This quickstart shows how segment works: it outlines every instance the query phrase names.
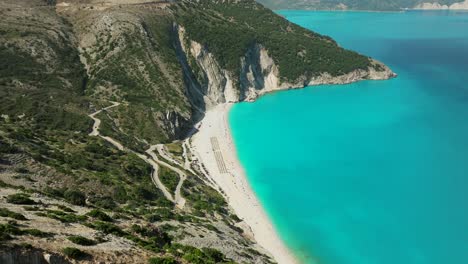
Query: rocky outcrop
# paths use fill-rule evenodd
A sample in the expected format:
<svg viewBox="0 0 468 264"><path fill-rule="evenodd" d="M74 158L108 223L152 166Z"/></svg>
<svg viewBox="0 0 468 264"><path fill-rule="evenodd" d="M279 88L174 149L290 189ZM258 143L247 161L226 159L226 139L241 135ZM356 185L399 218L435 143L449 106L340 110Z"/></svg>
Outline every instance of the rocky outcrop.
<svg viewBox="0 0 468 264"><path fill-rule="evenodd" d="M214 57L207 49L197 42L189 40L183 27L175 25L174 27L177 34L177 46L179 60L185 73L185 77L189 79L187 84L189 87L188 96L190 96L192 102L198 102L202 101L203 107L199 103L198 107L206 108L205 106L209 108L218 104L228 102L234 102L239 100L239 94L234 88L232 80L228 71L222 69Z"/></svg>
<svg viewBox="0 0 468 264"><path fill-rule="evenodd" d="M18 247L9 247L4 250L0 250L0 263L5 264L68 264L71 263L64 258L64 257L57 254L50 254L38 249L25 249Z"/></svg>
<svg viewBox="0 0 468 264"><path fill-rule="evenodd" d="M159 115L162 125L164 129L168 134L169 138L182 138L190 127L190 123L189 120L177 111L171 110L167 110L163 115Z"/></svg>
<svg viewBox="0 0 468 264"><path fill-rule="evenodd" d="M209 108L221 103L230 102L249 101L253 101L261 95L269 92L288 89L301 88L307 86L325 84L343 84L350 83L362 80L380 80L387 79L397 76L388 67L377 61L373 60L367 70L359 69L343 75L337 76L333 76L327 73L323 73L319 76L309 78L302 76L292 82L282 80L279 67L263 46L259 44L255 44L251 46L240 60L240 65L239 78L234 78L235 74L226 70L221 68L214 55L205 47L201 44L188 38L183 27L176 26L177 36L177 42L180 46L179 51L184 53L179 56L184 58L185 63L184 71L186 71L186 76L191 76L192 80L190 81L188 95L196 95L191 101L198 101L202 100L205 108Z"/></svg>
<svg viewBox="0 0 468 264"><path fill-rule="evenodd" d="M444 5L437 2L429 3L421 3L414 7L414 9L421 10L468 10L468 0L466 0L463 2L456 3L449 5Z"/></svg>

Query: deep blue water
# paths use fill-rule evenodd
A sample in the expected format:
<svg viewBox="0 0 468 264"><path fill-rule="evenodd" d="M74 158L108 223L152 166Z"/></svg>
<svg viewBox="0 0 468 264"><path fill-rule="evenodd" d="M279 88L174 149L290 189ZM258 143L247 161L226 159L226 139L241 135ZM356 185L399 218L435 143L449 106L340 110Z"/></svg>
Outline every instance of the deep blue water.
<svg viewBox="0 0 468 264"><path fill-rule="evenodd" d="M387 81L367 81L348 85L311 87L305 89L280 92L264 96L254 103L242 103L235 106L230 113L230 122L239 157L247 172L250 183L286 243L304 263L341 264L468 264L468 12L413 12L395 13L279 11L281 15L298 24L336 39L340 45L381 60L399 74L398 78Z"/></svg>

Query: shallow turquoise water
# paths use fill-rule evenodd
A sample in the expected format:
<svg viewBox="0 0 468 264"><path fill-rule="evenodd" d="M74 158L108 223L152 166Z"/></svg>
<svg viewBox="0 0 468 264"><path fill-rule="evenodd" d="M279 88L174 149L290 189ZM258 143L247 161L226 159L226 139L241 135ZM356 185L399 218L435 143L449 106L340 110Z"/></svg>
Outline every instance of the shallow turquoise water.
<svg viewBox="0 0 468 264"><path fill-rule="evenodd" d="M306 263L343 264L468 264L468 132L468 13L430 12L385 13L345 12L279 11L288 19L305 27L333 37L343 46L374 57L384 62L400 75L397 79L386 81L369 81L343 86L321 86L266 95L256 102L238 104L230 112L230 122L241 162L246 169L250 183L288 246Z"/></svg>

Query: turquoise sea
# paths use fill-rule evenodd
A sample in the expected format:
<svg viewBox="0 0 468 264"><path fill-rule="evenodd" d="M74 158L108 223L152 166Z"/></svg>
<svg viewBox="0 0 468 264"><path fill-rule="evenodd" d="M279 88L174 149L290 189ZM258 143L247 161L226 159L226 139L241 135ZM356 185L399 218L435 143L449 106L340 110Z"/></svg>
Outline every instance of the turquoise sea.
<svg viewBox="0 0 468 264"><path fill-rule="evenodd" d="M341 264L468 264L468 12L416 11L397 13L286 11L278 11L292 22L336 39L340 45L381 60L399 74L398 78L387 81L367 81L348 85L311 87L266 95L254 103L243 103L235 105L230 113L230 123L240 160L247 172L250 183L285 242L304 263Z"/></svg>

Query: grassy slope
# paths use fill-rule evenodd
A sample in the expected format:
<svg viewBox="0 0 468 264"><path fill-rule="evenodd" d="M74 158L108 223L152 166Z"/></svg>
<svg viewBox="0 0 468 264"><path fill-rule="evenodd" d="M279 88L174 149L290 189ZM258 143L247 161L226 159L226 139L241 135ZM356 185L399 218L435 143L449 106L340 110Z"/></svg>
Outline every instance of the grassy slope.
<svg viewBox="0 0 468 264"><path fill-rule="evenodd" d="M75 130L87 130L91 122L85 115L87 100L83 97L86 80L84 69L79 60L78 53L73 46L73 37L70 33L71 27L66 21L56 15L52 9L45 7L33 11L24 11L19 8L0 9L2 20L0 24L0 82L0 113L10 116L10 120L17 120L19 116L23 116L22 121L28 120L40 129L61 129L70 131Z"/></svg>
<svg viewBox="0 0 468 264"><path fill-rule="evenodd" d="M85 93L90 97L102 100L111 100L128 102L125 106L119 107L110 112L111 117L119 123L118 127L114 124L107 124L110 128L107 132L116 137L121 132L127 136L126 141L133 145L138 144L135 139L145 140L150 143L168 142L183 133L184 126L174 134L169 128L164 118L167 112L172 111L179 113L183 124L190 119L190 106L184 95L184 88L182 71L176 60L175 52L172 48L170 33L172 29L172 22L165 12L161 11L148 12L137 7L113 7L104 11L88 10L71 11L65 14L70 15L80 40L87 43L82 45L89 69L90 79Z"/></svg>

